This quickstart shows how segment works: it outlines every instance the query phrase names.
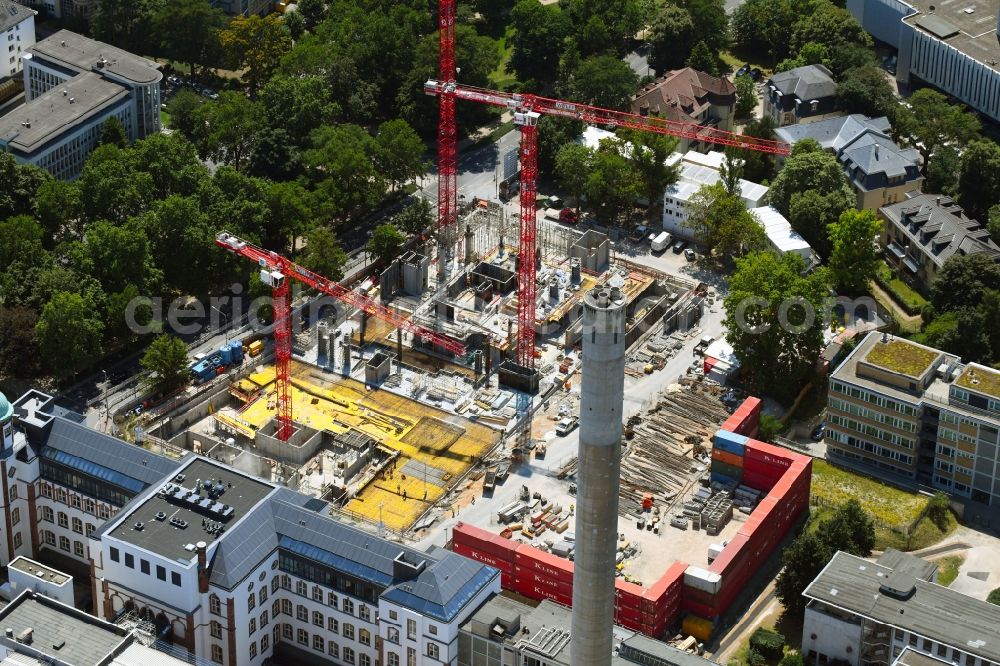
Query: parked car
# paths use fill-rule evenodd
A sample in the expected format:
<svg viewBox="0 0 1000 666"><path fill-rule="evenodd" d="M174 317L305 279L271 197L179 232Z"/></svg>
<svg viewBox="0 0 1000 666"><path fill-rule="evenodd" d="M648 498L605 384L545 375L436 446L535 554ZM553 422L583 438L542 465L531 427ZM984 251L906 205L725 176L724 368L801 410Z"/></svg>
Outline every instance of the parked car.
<svg viewBox="0 0 1000 666"><path fill-rule="evenodd" d="M687 246L687 242L683 240L678 240L673 246L672 251L676 254L681 254Z"/></svg>
<svg viewBox="0 0 1000 666"><path fill-rule="evenodd" d="M573 209L568 207L562 209L559 214L559 221L566 224L577 224L579 220L576 211Z"/></svg>
<svg viewBox="0 0 1000 666"><path fill-rule="evenodd" d="M644 225L638 225L629 235L629 239L636 243L640 243L644 241L649 233L649 229Z"/></svg>
<svg viewBox="0 0 1000 666"><path fill-rule="evenodd" d="M811 434L811 439L814 441L820 441L824 438L827 425L825 421L821 421Z"/></svg>
<svg viewBox="0 0 1000 666"><path fill-rule="evenodd" d="M557 436L567 436L577 425L579 420L575 417L568 417L560 420L557 425L556 430Z"/></svg>
<svg viewBox="0 0 1000 666"><path fill-rule="evenodd" d="M696 257L696 253L690 248L684 249L684 254L685 258L689 261L695 261Z"/></svg>
<svg viewBox="0 0 1000 666"><path fill-rule="evenodd" d="M741 76L747 75L751 71L751 67L749 63L746 63L740 67L735 73L734 78L737 78Z"/></svg>
<svg viewBox="0 0 1000 666"><path fill-rule="evenodd" d="M755 67L750 70L749 75L755 82L760 80L764 74L760 68Z"/></svg>

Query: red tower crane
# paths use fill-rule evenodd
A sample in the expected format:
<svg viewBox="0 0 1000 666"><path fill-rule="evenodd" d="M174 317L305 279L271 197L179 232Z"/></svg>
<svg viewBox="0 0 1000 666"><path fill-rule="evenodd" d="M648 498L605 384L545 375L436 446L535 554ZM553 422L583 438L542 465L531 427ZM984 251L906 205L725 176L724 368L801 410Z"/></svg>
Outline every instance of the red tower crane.
<svg viewBox="0 0 1000 666"><path fill-rule="evenodd" d="M216 244L228 251L257 263L261 270L262 281L273 289L276 384L276 437L285 442L293 433L289 367L292 354L291 335L291 318L289 294L289 279L293 279L389 323L453 354L460 355L465 353L465 345L443 334L424 328L408 318L386 308L370 297L357 293L338 283L309 270L274 252L258 247L227 232L220 232L216 238Z"/></svg>
<svg viewBox="0 0 1000 666"><path fill-rule="evenodd" d="M456 0L442 0L439 4L439 65L438 80L444 84L440 94L438 138L438 272L439 280L444 278L446 256L450 246L453 229L457 228L458 215L457 168L457 129L454 87L457 83L455 30Z"/></svg>
<svg viewBox="0 0 1000 666"><path fill-rule="evenodd" d="M715 128L559 100L528 94L509 93L458 84L453 81L431 81L424 84L425 93L441 97L442 128L447 126L454 130L454 118L446 122L445 113L453 114L456 99L480 103L505 108L513 113L515 123L521 129L520 248L518 256L518 310L517 363L530 369L534 365L536 270L535 264L538 120L542 114L579 120L588 124L621 127L779 155L790 155L790 146L782 142L737 134ZM446 5L454 5L454 0L441 0L442 14ZM450 63L454 65L454 44L449 50ZM440 225L449 223L439 208ZM454 191L454 179L447 187Z"/></svg>

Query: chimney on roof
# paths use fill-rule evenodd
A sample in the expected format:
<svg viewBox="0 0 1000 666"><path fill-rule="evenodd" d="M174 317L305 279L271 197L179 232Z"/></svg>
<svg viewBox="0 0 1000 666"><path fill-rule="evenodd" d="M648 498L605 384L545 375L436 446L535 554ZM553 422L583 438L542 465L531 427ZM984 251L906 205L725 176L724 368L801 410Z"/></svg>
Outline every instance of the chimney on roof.
<svg viewBox="0 0 1000 666"><path fill-rule="evenodd" d="M196 545L197 560L198 582L199 592L203 594L209 592L209 573L207 570L207 557L206 553L207 545L205 541L199 541Z"/></svg>
<svg viewBox="0 0 1000 666"><path fill-rule="evenodd" d="M874 152L875 158L877 161L879 158L879 145L875 144L874 148Z"/></svg>

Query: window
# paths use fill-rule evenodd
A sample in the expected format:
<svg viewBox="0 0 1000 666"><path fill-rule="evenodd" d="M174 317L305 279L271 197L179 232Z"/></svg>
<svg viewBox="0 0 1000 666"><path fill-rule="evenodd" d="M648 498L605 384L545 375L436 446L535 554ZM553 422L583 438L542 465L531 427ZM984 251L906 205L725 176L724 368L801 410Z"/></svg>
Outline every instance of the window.
<svg viewBox="0 0 1000 666"><path fill-rule="evenodd" d="M399 644L399 630L395 627L389 626L387 629L387 641L392 643Z"/></svg>
<svg viewBox="0 0 1000 666"><path fill-rule="evenodd" d="M256 606L256 596L251 592L247 599L248 612L254 610Z"/></svg>
<svg viewBox="0 0 1000 666"><path fill-rule="evenodd" d="M943 657L947 656L947 648L948 647L943 644L938 644L937 649L937 655Z"/></svg>
<svg viewBox="0 0 1000 666"><path fill-rule="evenodd" d="M43 533L43 537L45 542L50 545L55 545L55 535L52 531L44 530Z"/></svg>
<svg viewBox="0 0 1000 666"><path fill-rule="evenodd" d="M182 585L181 576L178 572L171 572L171 580L172 584L179 587Z"/></svg>
<svg viewBox="0 0 1000 666"><path fill-rule="evenodd" d="M430 624L428 625L429 633L432 635L437 635L437 628L434 624Z"/></svg>
<svg viewBox="0 0 1000 666"><path fill-rule="evenodd" d="M260 589L258 593L259 602L263 607L268 598L268 592L266 586Z"/></svg>
<svg viewBox="0 0 1000 666"><path fill-rule="evenodd" d="M417 666L416 655L416 650L413 648L407 648L407 666Z"/></svg>
<svg viewBox="0 0 1000 666"><path fill-rule="evenodd" d="M390 609L389 614L390 619L394 621L398 619L398 615L396 611L395 610L391 610Z"/></svg>
<svg viewBox="0 0 1000 666"><path fill-rule="evenodd" d="M344 647L343 652L343 661L349 664L355 664L355 655L354 650L348 647Z"/></svg>
<svg viewBox="0 0 1000 666"><path fill-rule="evenodd" d="M110 514L110 508L106 505L103 504L99 506L99 517L105 520L109 518Z"/></svg>
<svg viewBox="0 0 1000 666"><path fill-rule="evenodd" d="M312 645L313 649L321 652L325 652L325 642L323 638L320 634L314 634L313 639Z"/></svg>
<svg viewBox="0 0 1000 666"><path fill-rule="evenodd" d="M269 639L270 639L269 635L265 633L260 640L260 648L262 653L265 653L269 648Z"/></svg>
<svg viewBox="0 0 1000 666"><path fill-rule="evenodd" d="M328 644L328 651L329 655L335 659L339 659L339 646L335 642L331 641Z"/></svg>
<svg viewBox="0 0 1000 666"><path fill-rule="evenodd" d="M365 654L359 654L359 666L371 666L371 660L369 656Z"/></svg>
<svg viewBox="0 0 1000 666"><path fill-rule="evenodd" d="M256 622L256 618L250 618L248 628L248 634L251 635L255 633L257 628Z"/></svg>
<svg viewBox="0 0 1000 666"><path fill-rule="evenodd" d="M343 601L342 609L344 613L351 615L355 614L354 613L354 603L352 599L345 598Z"/></svg>
<svg viewBox="0 0 1000 666"><path fill-rule="evenodd" d="M292 613L292 605L289 599L281 599L281 612L285 614L290 616Z"/></svg>
<svg viewBox="0 0 1000 666"><path fill-rule="evenodd" d="M339 629L339 625L338 621L334 616L330 616L327 623L328 631L332 633L338 633Z"/></svg>
<svg viewBox="0 0 1000 666"><path fill-rule="evenodd" d="M309 639L309 635L307 631L303 629L299 628L297 631L297 637L296 639L299 644L308 645Z"/></svg>
<svg viewBox="0 0 1000 666"><path fill-rule="evenodd" d="M353 624L345 623L342 626L342 634L346 640L353 640L355 635L354 628Z"/></svg>
<svg viewBox="0 0 1000 666"><path fill-rule="evenodd" d="M156 567L156 578L162 581L166 581L166 571L164 567L158 564Z"/></svg>
<svg viewBox="0 0 1000 666"><path fill-rule="evenodd" d="M312 589L312 596L313 600L322 603L324 597L322 588L316 585L314 585Z"/></svg>
<svg viewBox="0 0 1000 666"><path fill-rule="evenodd" d="M279 576L278 578L277 576L271 580L271 592L273 593L277 591L280 584Z"/></svg>
<svg viewBox="0 0 1000 666"><path fill-rule="evenodd" d="M85 526L85 534L88 538L92 535L95 530L95 526L91 523L87 523Z"/></svg>
<svg viewBox="0 0 1000 666"><path fill-rule="evenodd" d="M435 659L439 659L439 647L436 643L430 642L427 644L427 648L426 652L427 656Z"/></svg>
<svg viewBox="0 0 1000 666"><path fill-rule="evenodd" d="M63 512L58 512L58 523L60 527L67 528L69 527L68 516Z"/></svg>
<svg viewBox="0 0 1000 666"><path fill-rule="evenodd" d="M365 645L371 645L371 635L369 630L361 628L358 633L359 637L359 642Z"/></svg>
<svg viewBox="0 0 1000 666"><path fill-rule="evenodd" d="M54 513L51 507L43 506L42 509L42 520L49 522L54 522Z"/></svg>
<svg viewBox="0 0 1000 666"><path fill-rule="evenodd" d="M324 626L324 618L322 613L318 611L313 611L312 616L312 623L315 625L320 627Z"/></svg>
<svg viewBox="0 0 1000 666"><path fill-rule="evenodd" d="M408 639L412 640L416 640L417 630L417 625L416 621L412 619L407 619L407 635Z"/></svg>
<svg viewBox="0 0 1000 666"><path fill-rule="evenodd" d="M370 609L368 606L361 604L359 607L359 617L363 620L369 622L371 621L370 613Z"/></svg>
<svg viewBox="0 0 1000 666"><path fill-rule="evenodd" d="M11 520L13 525L17 525L20 520L20 512L19 508L14 508L11 513Z"/></svg>
<svg viewBox="0 0 1000 666"><path fill-rule="evenodd" d="M223 664L223 652L222 647L216 644L211 644L211 660L216 663Z"/></svg>
<svg viewBox="0 0 1000 666"><path fill-rule="evenodd" d="M15 549L20 548L22 544L21 532L17 532L14 536L13 543ZM82 557L83 556L82 551L82 545L79 541L75 543L80 547L81 552L77 554Z"/></svg>
<svg viewBox="0 0 1000 666"><path fill-rule="evenodd" d="M59 536L59 548L65 551L68 552L70 551L70 540L65 536Z"/></svg>
<svg viewBox="0 0 1000 666"><path fill-rule="evenodd" d="M296 593L302 596L307 596L307 584L303 581L296 581Z"/></svg>
<svg viewBox="0 0 1000 666"><path fill-rule="evenodd" d="M80 541L74 541L73 548L74 546L74 554L78 557L85 558L84 544ZM19 541L20 533L15 534L15 548L20 545Z"/></svg>
<svg viewBox="0 0 1000 666"><path fill-rule="evenodd" d="M213 594L209 596L209 607L211 613L217 615L221 615L221 603L220 599L217 595Z"/></svg>
<svg viewBox="0 0 1000 666"><path fill-rule="evenodd" d="M134 556L129 553L124 553L124 563L126 567L130 568L134 568Z"/></svg>
<svg viewBox="0 0 1000 666"><path fill-rule="evenodd" d="M285 575L281 575L281 587L285 589L291 589L291 584L289 576Z"/></svg>
<svg viewBox="0 0 1000 666"><path fill-rule="evenodd" d="M336 608L338 605L338 600L337 595L333 592L329 592L327 596L327 604L332 607Z"/></svg>
<svg viewBox="0 0 1000 666"><path fill-rule="evenodd" d="M74 494L70 496L70 505L74 508L81 508L81 500L79 495Z"/></svg>
<svg viewBox="0 0 1000 666"><path fill-rule="evenodd" d="M210 633L211 637L221 639L222 635L222 625L218 621L212 620L210 623Z"/></svg>
<svg viewBox="0 0 1000 666"><path fill-rule="evenodd" d="M260 617L260 625L263 629L269 622L269 615L270 615L268 610L264 610Z"/></svg>
<svg viewBox="0 0 1000 666"><path fill-rule="evenodd" d="M77 517L72 517L72 530L77 533L83 533L83 524L81 519Z"/></svg>
<svg viewBox="0 0 1000 666"><path fill-rule="evenodd" d="M256 658L257 654L257 642L251 642L249 648L249 655L251 659Z"/></svg>
<svg viewBox="0 0 1000 666"><path fill-rule="evenodd" d="M95 510L95 501L89 498L85 500L85 511L89 513L93 514Z"/></svg>
<svg viewBox="0 0 1000 666"><path fill-rule="evenodd" d="M141 573L148 575L150 574L150 563L144 559L140 559L140 569Z"/></svg>
<svg viewBox="0 0 1000 666"><path fill-rule="evenodd" d="M286 623L282 625L282 635L284 638L291 639L293 635L292 630L292 626Z"/></svg>
<svg viewBox="0 0 1000 666"><path fill-rule="evenodd" d="M400 666L399 656L395 653L391 652L387 654L387 666Z"/></svg>
<svg viewBox="0 0 1000 666"><path fill-rule="evenodd" d="M296 605L296 618L301 621L307 622L309 621L308 612L304 605Z"/></svg>

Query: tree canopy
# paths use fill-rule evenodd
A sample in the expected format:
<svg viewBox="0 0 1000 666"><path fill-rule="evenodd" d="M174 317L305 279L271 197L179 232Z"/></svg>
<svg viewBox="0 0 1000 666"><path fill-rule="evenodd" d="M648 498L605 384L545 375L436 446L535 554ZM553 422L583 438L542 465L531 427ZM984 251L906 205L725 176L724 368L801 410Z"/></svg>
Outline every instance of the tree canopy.
<svg viewBox="0 0 1000 666"><path fill-rule="evenodd" d="M366 249L380 264L387 264L400 255L405 243L405 236L392 224L387 223L378 226L373 232Z"/></svg>
<svg viewBox="0 0 1000 666"><path fill-rule="evenodd" d="M829 259L829 267L833 282L839 289L852 294L865 293L869 281L874 279L881 260L878 241L882 228L882 223L871 209L860 210L848 209L843 212L837 221L829 225L828 230L832 250Z"/></svg>
<svg viewBox="0 0 1000 666"><path fill-rule="evenodd" d="M988 218L990 208L1000 203L1000 146L989 140L978 140L964 147L964 151L961 156L958 180L959 201L967 214L971 217L985 222Z"/></svg>
<svg viewBox="0 0 1000 666"><path fill-rule="evenodd" d="M145 352L140 362L141 367L148 373L146 383L150 388L167 393L183 385L188 379L187 363L187 347L181 339L167 334L162 334L154 339Z"/></svg>
<svg viewBox="0 0 1000 666"><path fill-rule="evenodd" d="M923 159L925 172L935 153L940 147L950 143L960 145L970 142L977 136L980 129L980 123L974 115L965 111L964 105L952 105L944 95L930 88L922 88L913 93L908 100L908 105L901 108L897 118L897 131L911 143L920 153Z"/></svg>

